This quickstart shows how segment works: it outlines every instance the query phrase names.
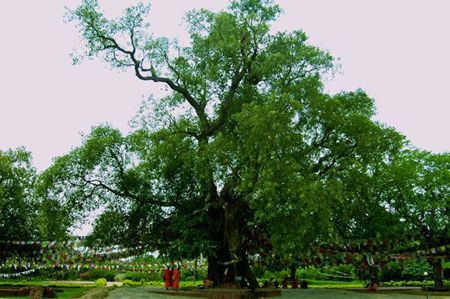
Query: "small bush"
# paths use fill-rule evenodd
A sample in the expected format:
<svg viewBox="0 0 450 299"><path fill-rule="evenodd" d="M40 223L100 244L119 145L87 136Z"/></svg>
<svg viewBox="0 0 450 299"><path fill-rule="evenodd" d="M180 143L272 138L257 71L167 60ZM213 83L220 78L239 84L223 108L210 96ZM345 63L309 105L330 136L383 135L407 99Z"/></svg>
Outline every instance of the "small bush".
<svg viewBox="0 0 450 299"><path fill-rule="evenodd" d="M123 278L121 279L126 280L131 280L135 282L140 282L141 280L148 281L162 281L163 277L162 273L160 272L127 272Z"/></svg>
<svg viewBox="0 0 450 299"><path fill-rule="evenodd" d="M98 287L105 287L107 283L107 280L104 278L99 278L101 279L97 279L95 282L95 285Z"/></svg>
<svg viewBox="0 0 450 299"><path fill-rule="evenodd" d="M317 280L325 278L322 276L318 268L312 267L304 267L306 268L299 269L297 272L297 278L302 280L311 279L317 279Z"/></svg>
<svg viewBox="0 0 450 299"><path fill-rule="evenodd" d="M186 269L183 268L180 270L183 278L184 277L187 280L194 280L194 271L193 267L188 267L190 268ZM195 279L201 281L207 277L207 269L197 268L195 275ZM163 277L162 270L161 272L154 273L157 274L154 280L162 280L162 275ZM258 274L257 277L259 277Z"/></svg>
<svg viewBox="0 0 450 299"><path fill-rule="evenodd" d="M382 282L381 286L392 287L415 287L427 285L432 285L435 283L431 280L427 281L396 281Z"/></svg>
<svg viewBox="0 0 450 299"><path fill-rule="evenodd" d="M118 274L114 277L114 281L119 282L123 282L126 278L126 274L124 273L120 273Z"/></svg>
<svg viewBox="0 0 450 299"><path fill-rule="evenodd" d="M398 261L394 261L396 262L391 262L386 265L381 272L380 277L380 281L384 282L401 280L402 279L402 275L403 267L402 263Z"/></svg>
<svg viewBox="0 0 450 299"><path fill-rule="evenodd" d="M344 281L349 281L353 280L356 274L356 272L355 267L351 264L340 264L342 265L332 266L327 266L323 267L320 271L324 274L321 279L327 280Z"/></svg>
<svg viewBox="0 0 450 299"><path fill-rule="evenodd" d="M141 283L140 282L136 282L131 280L124 280L123 283L124 286L127 287L132 287L141 286Z"/></svg>
<svg viewBox="0 0 450 299"><path fill-rule="evenodd" d="M263 276L263 280L269 280L267 281L271 280L269 279L278 280L279 283L280 282L284 279L285 276L290 276L288 275L291 273L286 270L281 270L283 271L276 272L266 271Z"/></svg>
<svg viewBox="0 0 450 299"><path fill-rule="evenodd" d="M418 261L408 260L404 262L403 261L402 280L409 281L422 281L425 279L424 272L433 273L431 266L425 261Z"/></svg>
<svg viewBox="0 0 450 299"><path fill-rule="evenodd" d="M80 279L85 280L96 280L100 278L104 278L108 281L114 281L115 276L115 272L111 271L100 270L94 269L92 269L87 272L81 273L80 274Z"/></svg>

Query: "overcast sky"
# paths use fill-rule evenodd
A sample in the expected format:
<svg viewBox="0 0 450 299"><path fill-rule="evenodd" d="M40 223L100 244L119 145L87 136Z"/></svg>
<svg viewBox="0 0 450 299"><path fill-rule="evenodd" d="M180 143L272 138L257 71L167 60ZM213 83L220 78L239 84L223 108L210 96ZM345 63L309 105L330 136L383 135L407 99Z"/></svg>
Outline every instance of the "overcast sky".
<svg viewBox="0 0 450 299"><path fill-rule="evenodd" d="M342 74L327 84L327 90L333 92L362 88L376 100L378 114L376 118L405 134L417 147L438 152L450 150L450 119L447 115L450 109L449 89L450 51L450 1L370 0L277 0L285 13L274 26L276 30L304 29L309 36L312 43L331 52L342 63ZM128 128L128 122L138 109L141 99L152 93L158 95L159 89L148 82L140 82L130 73L117 72L97 61L87 61L80 66L72 66L70 54L80 41L73 24L63 23L64 7L75 7L79 1L60 0L40 1L17 1L0 2L0 150L24 146L33 153L34 163L40 171L49 166L52 158L66 153L81 142L80 132L89 132L91 126L108 122L126 132ZM153 0L150 17L155 34L183 38L182 16L189 9L203 7L216 10L226 7L227 0ZM101 1L108 15L115 16L127 5L136 1L106 1Z"/></svg>

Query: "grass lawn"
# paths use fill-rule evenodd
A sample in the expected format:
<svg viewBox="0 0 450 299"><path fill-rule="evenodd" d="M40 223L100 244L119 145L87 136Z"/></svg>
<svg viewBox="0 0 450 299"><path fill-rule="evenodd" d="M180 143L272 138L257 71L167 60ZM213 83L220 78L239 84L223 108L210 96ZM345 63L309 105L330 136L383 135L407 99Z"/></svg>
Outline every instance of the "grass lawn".
<svg viewBox="0 0 450 299"><path fill-rule="evenodd" d="M56 298L77 298L81 297L90 290L94 288L93 287L89 287L71 286L67 287L61 286L53 286L54 289L56 293ZM8 285L4 287L10 287L12 288L21 287L22 285L45 286L49 285L44 282L38 282L30 283L26 284L22 282L23 283L19 283L11 285L11 283L4 283L0 284L0 286L3 285ZM10 298L14 298L18 299L29 298L29 296L25 296L27 297L7 297ZM2 299L5 297L0 297L0 299Z"/></svg>
<svg viewBox="0 0 450 299"><path fill-rule="evenodd" d="M56 298L77 298L81 297L92 288L86 288L80 287L82 288L55 288L56 292ZM59 291L63 290L62 291L62 292Z"/></svg>
<svg viewBox="0 0 450 299"><path fill-rule="evenodd" d="M365 284L364 282L359 280L349 281L331 281L311 280L306 280L308 281L308 285L313 288L325 288L329 289L330 288L360 288L364 286Z"/></svg>

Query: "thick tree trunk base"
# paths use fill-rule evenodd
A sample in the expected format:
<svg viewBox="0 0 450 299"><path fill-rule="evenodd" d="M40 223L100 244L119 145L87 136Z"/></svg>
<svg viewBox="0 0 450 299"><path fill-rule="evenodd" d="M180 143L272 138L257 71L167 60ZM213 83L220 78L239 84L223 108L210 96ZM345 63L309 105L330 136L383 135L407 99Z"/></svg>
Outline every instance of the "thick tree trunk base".
<svg viewBox="0 0 450 299"><path fill-rule="evenodd" d="M253 272L252 272L245 253L241 255L241 260L238 264L238 272L241 276L241 287L248 287L253 290L254 290L260 287L256 277ZM245 278L245 281L242 279Z"/></svg>
<svg viewBox="0 0 450 299"><path fill-rule="evenodd" d="M296 263L292 263L290 266L290 271L291 275L290 277L291 281L295 280L296 279L296 275L297 267L298 267Z"/></svg>
<svg viewBox="0 0 450 299"><path fill-rule="evenodd" d="M212 256L208 257L208 269L207 278L213 282L213 287L219 287L223 284L225 267L219 264L218 259L215 257L210 257Z"/></svg>
<svg viewBox="0 0 450 299"><path fill-rule="evenodd" d="M444 288L444 286L442 274L443 271L442 262L440 258L436 258L432 260L431 263L433 267L433 279L435 284L434 287L436 289L440 289Z"/></svg>

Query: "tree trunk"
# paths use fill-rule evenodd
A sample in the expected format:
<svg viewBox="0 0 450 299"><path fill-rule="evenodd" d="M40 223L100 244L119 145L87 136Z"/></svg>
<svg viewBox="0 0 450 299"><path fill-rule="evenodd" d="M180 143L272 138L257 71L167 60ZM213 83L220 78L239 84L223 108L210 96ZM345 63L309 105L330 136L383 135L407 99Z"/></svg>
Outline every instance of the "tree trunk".
<svg viewBox="0 0 450 299"><path fill-rule="evenodd" d="M233 276L238 275L241 277L241 287L246 287L248 282L248 286L252 289L258 288L259 286L258 282L249 265L247 254L243 240L243 231L245 226L244 215L244 206L240 201L229 198L225 207L225 237L228 245L230 256L230 261L233 271ZM235 281L235 277L233 277L233 281Z"/></svg>
<svg viewBox="0 0 450 299"><path fill-rule="evenodd" d="M224 233L225 229L224 226L225 220L223 207L220 205L212 205L208 210L208 223L204 224L210 226L209 236L209 240L213 241L216 247L213 251L208 253L208 269L207 278L213 282L213 287L217 287L222 285L224 276L225 267L221 263L229 258L228 246L224 241Z"/></svg>
<svg viewBox="0 0 450 299"><path fill-rule="evenodd" d="M221 285L223 280L223 270L218 261L217 257L215 255L211 255L209 256L208 257L208 269L207 278L213 282L213 287L217 287Z"/></svg>
<svg viewBox="0 0 450 299"><path fill-rule="evenodd" d="M434 283L436 288L443 288L444 286L442 276L442 271L443 271L442 267L442 263L440 258L434 258L432 259L433 273L433 277Z"/></svg>
<svg viewBox="0 0 450 299"><path fill-rule="evenodd" d="M371 266L370 264L370 271L369 269L370 277L370 287L368 288L372 288L376 289L379 285L378 278L378 267L376 264L372 264Z"/></svg>
<svg viewBox="0 0 450 299"><path fill-rule="evenodd" d="M222 285L224 280L224 273L227 266L223 263L230 260L230 256L227 245L223 240L223 233L221 236L222 240L216 244L218 246L214 252L208 256L208 273L207 277L213 282L213 287L218 287Z"/></svg>
<svg viewBox="0 0 450 299"><path fill-rule="evenodd" d="M248 287L253 290L260 287L256 277L252 271L249 264L248 259L245 253L244 251L244 253L240 255L240 260L238 264L238 274L242 277L241 282L241 287ZM246 281L246 283L245 284L244 277Z"/></svg>
<svg viewBox="0 0 450 299"><path fill-rule="evenodd" d="M294 281L296 279L296 275L297 267L298 267L296 263L291 263L290 268L291 275L290 278L291 276L291 281Z"/></svg>

